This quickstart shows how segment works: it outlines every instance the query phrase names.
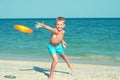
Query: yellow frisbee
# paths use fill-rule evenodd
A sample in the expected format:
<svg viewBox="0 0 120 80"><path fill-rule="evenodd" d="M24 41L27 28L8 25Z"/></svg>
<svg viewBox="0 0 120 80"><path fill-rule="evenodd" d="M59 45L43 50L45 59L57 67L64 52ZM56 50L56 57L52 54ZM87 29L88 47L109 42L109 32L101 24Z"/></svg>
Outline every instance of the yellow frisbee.
<svg viewBox="0 0 120 80"><path fill-rule="evenodd" d="M19 31L30 34L34 31L32 29L26 26L20 25L15 25L14 28Z"/></svg>

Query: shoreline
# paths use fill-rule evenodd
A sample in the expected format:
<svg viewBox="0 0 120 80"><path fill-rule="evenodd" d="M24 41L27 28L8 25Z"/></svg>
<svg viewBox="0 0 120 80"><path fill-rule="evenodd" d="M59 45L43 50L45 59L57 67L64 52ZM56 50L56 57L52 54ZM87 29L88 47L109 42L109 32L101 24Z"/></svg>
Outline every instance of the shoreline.
<svg viewBox="0 0 120 80"><path fill-rule="evenodd" d="M73 64L74 70L75 70L73 74L72 75L66 64L64 63L58 63L57 65L54 74L55 72L54 80L81 80L79 79L86 80L119 80L120 78L119 73L120 75L120 66L107 66L103 65L87 64L77 64L73 63L72 66ZM1 80L5 80L9 78L5 77L5 76L9 75L14 76L16 77L11 80L47 80L48 78L51 63L49 62L45 62L29 61L24 61L8 60L0 60L0 78Z"/></svg>
<svg viewBox="0 0 120 80"><path fill-rule="evenodd" d="M27 55L19 54L9 54L11 53L6 54L2 53L1 55L0 53L0 60L9 60L24 61L33 61L42 62L40 61L45 62L50 62L51 64L52 60L52 59L50 55L49 54L45 55L39 55L41 54L37 55L31 55L25 54ZM80 64L90 64L99 65L114 66L120 66L120 62L116 60L117 61L113 60L109 60L105 59L107 60L100 58L96 59L98 58L94 59L90 59L86 58L88 59L81 57L83 58L79 58L68 56L67 54L67 56L71 63ZM63 60L59 55L58 57L58 61L61 63L65 63Z"/></svg>
<svg viewBox="0 0 120 80"><path fill-rule="evenodd" d="M120 62L108 61L100 61L90 60L76 59L72 59L68 57L71 63L76 64L84 64L97 65L101 65L105 66L103 65L108 66L120 66ZM38 58L32 58L34 57L29 58L23 57L24 58L19 57L15 58L11 57L13 58L8 57L10 58L7 57L5 58L0 58L0 60L7 60L20 61L29 61L42 62L47 62L52 63L52 61L51 57L45 58L46 57L40 58L42 57ZM59 56L58 59L59 57L59 62L57 63L65 63Z"/></svg>

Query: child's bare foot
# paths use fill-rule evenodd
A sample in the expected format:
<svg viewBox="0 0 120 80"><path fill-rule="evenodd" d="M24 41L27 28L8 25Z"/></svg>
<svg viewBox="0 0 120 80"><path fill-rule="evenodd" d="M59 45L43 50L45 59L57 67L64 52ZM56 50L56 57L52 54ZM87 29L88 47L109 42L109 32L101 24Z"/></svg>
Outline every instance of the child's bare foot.
<svg viewBox="0 0 120 80"><path fill-rule="evenodd" d="M52 80L52 78L48 78L48 80Z"/></svg>
<svg viewBox="0 0 120 80"><path fill-rule="evenodd" d="M69 67L72 72L74 72L74 70L72 66L72 65L67 66Z"/></svg>
<svg viewBox="0 0 120 80"><path fill-rule="evenodd" d="M49 80L53 80L53 75L50 75L48 79Z"/></svg>

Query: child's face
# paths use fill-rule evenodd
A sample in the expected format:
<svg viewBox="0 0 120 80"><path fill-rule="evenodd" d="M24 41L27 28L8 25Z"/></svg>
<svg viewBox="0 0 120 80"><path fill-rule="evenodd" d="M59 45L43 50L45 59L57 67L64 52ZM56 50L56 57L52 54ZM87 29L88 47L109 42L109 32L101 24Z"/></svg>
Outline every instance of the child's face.
<svg viewBox="0 0 120 80"><path fill-rule="evenodd" d="M58 30L62 30L65 26L64 21L57 21L56 23L56 27Z"/></svg>

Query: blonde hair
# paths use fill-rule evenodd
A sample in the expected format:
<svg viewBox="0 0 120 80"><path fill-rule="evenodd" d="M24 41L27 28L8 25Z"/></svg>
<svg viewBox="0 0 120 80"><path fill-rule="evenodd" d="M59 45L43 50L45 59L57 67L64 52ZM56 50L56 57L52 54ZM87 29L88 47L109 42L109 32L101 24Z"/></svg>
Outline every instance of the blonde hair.
<svg viewBox="0 0 120 80"><path fill-rule="evenodd" d="M59 21L63 21L65 25L65 21L64 17L61 17L61 16L57 18L56 21L56 22Z"/></svg>

